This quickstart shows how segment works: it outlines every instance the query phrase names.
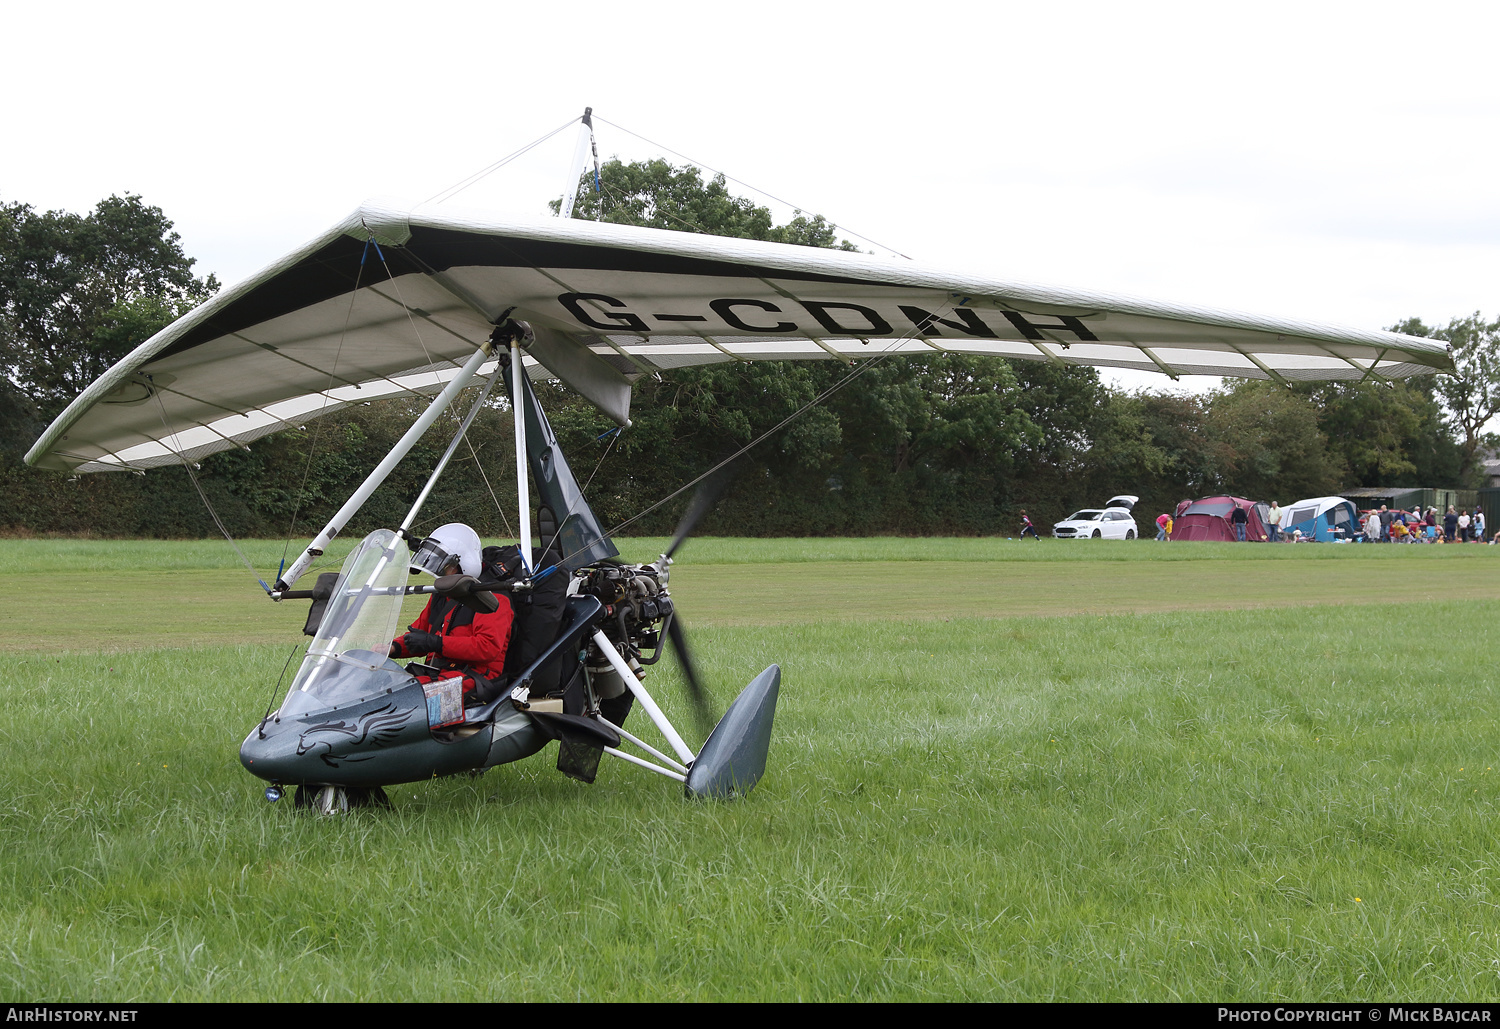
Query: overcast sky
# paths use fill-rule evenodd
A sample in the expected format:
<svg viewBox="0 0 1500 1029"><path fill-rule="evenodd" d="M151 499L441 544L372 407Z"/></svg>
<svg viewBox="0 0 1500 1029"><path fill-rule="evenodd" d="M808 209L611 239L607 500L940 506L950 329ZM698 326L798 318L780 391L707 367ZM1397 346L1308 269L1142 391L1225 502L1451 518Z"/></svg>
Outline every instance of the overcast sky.
<svg viewBox="0 0 1500 1029"><path fill-rule="evenodd" d="M1494 70L1500 4L923 3L897 7L847 3L672 4L338 3L145 3L53 3L8 7L0 82L8 100L0 166L0 200L82 212L110 193L137 192L173 219L199 269L232 283L299 245L375 194L422 201L594 106L595 114L919 260L996 276L1378 329L1415 314L1431 323L1500 306L1499 79ZM461 194L454 203L540 217L563 188L576 134L570 129ZM602 157L670 156L603 123L597 127ZM1163 377L1137 372L1126 384L1170 385Z"/></svg>

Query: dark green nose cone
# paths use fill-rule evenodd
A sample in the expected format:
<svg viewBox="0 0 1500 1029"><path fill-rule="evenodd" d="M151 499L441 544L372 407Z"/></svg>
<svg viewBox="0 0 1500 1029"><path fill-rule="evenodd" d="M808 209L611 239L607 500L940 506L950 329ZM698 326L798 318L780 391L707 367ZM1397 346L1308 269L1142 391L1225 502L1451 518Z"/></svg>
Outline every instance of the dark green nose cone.
<svg viewBox="0 0 1500 1029"><path fill-rule="evenodd" d="M689 796L721 798L747 794L764 775L781 675L779 666L773 664L751 681L730 707L706 741L688 776L684 792Z"/></svg>

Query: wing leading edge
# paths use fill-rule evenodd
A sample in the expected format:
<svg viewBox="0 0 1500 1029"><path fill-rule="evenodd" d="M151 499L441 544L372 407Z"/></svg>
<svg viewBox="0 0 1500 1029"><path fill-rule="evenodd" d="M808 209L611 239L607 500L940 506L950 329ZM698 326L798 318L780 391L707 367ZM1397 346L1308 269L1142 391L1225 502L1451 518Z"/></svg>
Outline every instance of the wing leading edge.
<svg viewBox="0 0 1500 1029"><path fill-rule="evenodd" d="M191 312L153 337L90 386L46 431L26 457L34 465L82 472L135 469L192 461L344 407L387 396L436 392L506 316L531 322L538 335L526 363L532 377L559 377L621 424L628 422L630 383L644 373L705 364L762 360L856 360L881 354L959 353L1105 367L1294 381L1401 377L1453 368L1445 344L1391 333L1271 319L971 276L844 252L578 221L504 222L476 215L371 202L311 243Z"/></svg>

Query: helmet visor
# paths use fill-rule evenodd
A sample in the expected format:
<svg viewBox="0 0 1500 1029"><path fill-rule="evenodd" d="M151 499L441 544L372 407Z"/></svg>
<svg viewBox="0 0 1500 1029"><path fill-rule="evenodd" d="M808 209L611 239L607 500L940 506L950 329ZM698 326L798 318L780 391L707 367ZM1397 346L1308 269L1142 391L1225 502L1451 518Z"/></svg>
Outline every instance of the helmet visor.
<svg viewBox="0 0 1500 1029"><path fill-rule="evenodd" d="M447 551L435 539L427 538L414 551L410 560L409 569L412 574L426 573L436 577L441 576L450 564L458 564L458 557L450 557Z"/></svg>

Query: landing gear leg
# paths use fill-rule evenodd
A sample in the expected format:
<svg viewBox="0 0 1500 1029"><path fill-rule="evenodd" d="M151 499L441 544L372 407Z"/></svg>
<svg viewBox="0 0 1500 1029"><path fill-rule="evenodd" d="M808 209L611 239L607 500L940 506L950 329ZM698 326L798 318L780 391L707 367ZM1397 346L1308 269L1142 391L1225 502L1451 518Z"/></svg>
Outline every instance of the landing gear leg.
<svg viewBox="0 0 1500 1029"><path fill-rule="evenodd" d="M617 697L606 699L599 702L600 714L615 726L623 726L626 718L632 709L635 698L633 694L627 690Z"/></svg>
<svg viewBox="0 0 1500 1029"><path fill-rule="evenodd" d="M308 810L324 815L344 814L349 808L348 792L343 787L331 786L303 785L299 787L295 796L294 808L298 810Z"/></svg>
<svg viewBox="0 0 1500 1029"><path fill-rule="evenodd" d="M344 814L350 810L369 807L388 809L391 805L388 797L382 787L365 788L330 786L305 785L298 788L294 800L294 807L298 810L309 810L324 815Z"/></svg>

